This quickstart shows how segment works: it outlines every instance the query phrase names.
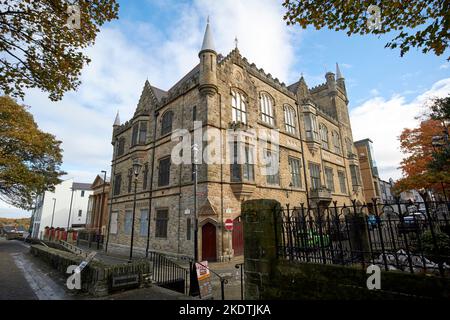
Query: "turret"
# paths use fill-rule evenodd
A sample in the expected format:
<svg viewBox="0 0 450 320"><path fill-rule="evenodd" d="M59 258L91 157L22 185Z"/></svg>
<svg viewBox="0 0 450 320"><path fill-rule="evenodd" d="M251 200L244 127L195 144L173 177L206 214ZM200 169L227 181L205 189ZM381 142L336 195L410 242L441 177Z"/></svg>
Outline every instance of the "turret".
<svg viewBox="0 0 450 320"><path fill-rule="evenodd" d="M115 134L116 130L120 127L121 123L120 121L119 110L116 115L116 117L113 125L113 129L112 140L111 142L114 147L115 144Z"/></svg>
<svg viewBox="0 0 450 320"><path fill-rule="evenodd" d="M202 47L199 53L200 63L199 88L200 92L204 94L213 95L218 92L217 81L217 53L215 50L209 19L207 24L203 42Z"/></svg>
<svg viewBox="0 0 450 320"><path fill-rule="evenodd" d="M326 82L329 90L331 94L336 94L337 92L336 85L335 74L331 72L327 72L325 76L326 78Z"/></svg>

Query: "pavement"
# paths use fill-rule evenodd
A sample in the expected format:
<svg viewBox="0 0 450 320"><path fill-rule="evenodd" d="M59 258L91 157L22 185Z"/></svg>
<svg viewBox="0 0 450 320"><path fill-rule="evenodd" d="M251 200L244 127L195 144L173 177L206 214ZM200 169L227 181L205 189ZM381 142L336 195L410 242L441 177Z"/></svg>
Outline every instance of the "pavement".
<svg viewBox="0 0 450 320"><path fill-rule="evenodd" d="M30 254L29 245L21 241L13 240L8 241L0 237L0 300L188 300L197 299L163 288L156 286L116 293L102 298L93 298L85 294L80 294L67 289L66 284L67 277L37 258ZM244 258L240 257L226 262L209 263L209 268L221 276L225 276L229 279L224 288L225 300L241 300L240 270L236 269L235 265L242 262ZM127 263L127 257L106 254L100 250L95 257L108 264L116 264ZM222 299L220 280L218 276L211 274L214 300Z"/></svg>

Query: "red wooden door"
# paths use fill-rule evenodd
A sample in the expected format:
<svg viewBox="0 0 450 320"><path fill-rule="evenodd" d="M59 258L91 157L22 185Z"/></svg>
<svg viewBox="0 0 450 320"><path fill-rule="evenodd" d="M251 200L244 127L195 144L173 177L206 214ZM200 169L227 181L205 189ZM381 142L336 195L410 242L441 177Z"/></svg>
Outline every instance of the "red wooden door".
<svg viewBox="0 0 450 320"><path fill-rule="evenodd" d="M232 243L235 257L236 256L240 256L244 254L244 245L243 228L243 224L240 216L233 221L233 222Z"/></svg>
<svg viewBox="0 0 450 320"><path fill-rule="evenodd" d="M216 253L216 229L214 225L210 223L206 223L202 228L202 260L212 261L216 261L217 260Z"/></svg>

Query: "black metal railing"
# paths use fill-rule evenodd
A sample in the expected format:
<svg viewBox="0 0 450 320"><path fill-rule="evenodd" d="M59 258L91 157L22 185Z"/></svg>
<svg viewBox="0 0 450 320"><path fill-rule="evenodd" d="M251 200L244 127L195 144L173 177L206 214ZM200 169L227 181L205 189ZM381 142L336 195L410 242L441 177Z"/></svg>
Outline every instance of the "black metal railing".
<svg viewBox="0 0 450 320"><path fill-rule="evenodd" d="M427 202L415 203L398 201L394 204L380 204L375 200L371 203L359 205L355 200L348 206L337 206L336 202L328 206L321 206L313 208L308 208L303 205L292 208L288 206L282 208L280 213L274 214L277 228L281 229L281 233L276 237L278 258L297 262L348 265L360 265L364 268L372 264L377 265L387 271L392 270L399 270L414 273L434 273L443 276L450 276L450 217L449 213L450 203L440 202Z"/></svg>
<svg viewBox="0 0 450 320"><path fill-rule="evenodd" d="M149 252L147 259L151 261L153 265L151 277L153 281L159 286L179 292L183 294L188 294L188 281L189 271L175 263L165 256L159 253L155 252Z"/></svg>

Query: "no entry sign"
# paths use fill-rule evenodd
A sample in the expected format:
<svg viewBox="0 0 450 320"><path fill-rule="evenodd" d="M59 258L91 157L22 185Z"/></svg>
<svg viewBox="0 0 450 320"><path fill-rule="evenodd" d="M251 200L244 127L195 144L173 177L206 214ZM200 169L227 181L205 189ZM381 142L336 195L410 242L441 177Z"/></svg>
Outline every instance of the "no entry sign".
<svg viewBox="0 0 450 320"><path fill-rule="evenodd" d="M229 231L232 231L233 229L233 220L231 219L227 219L225 222L225 229Z"/></svg>

